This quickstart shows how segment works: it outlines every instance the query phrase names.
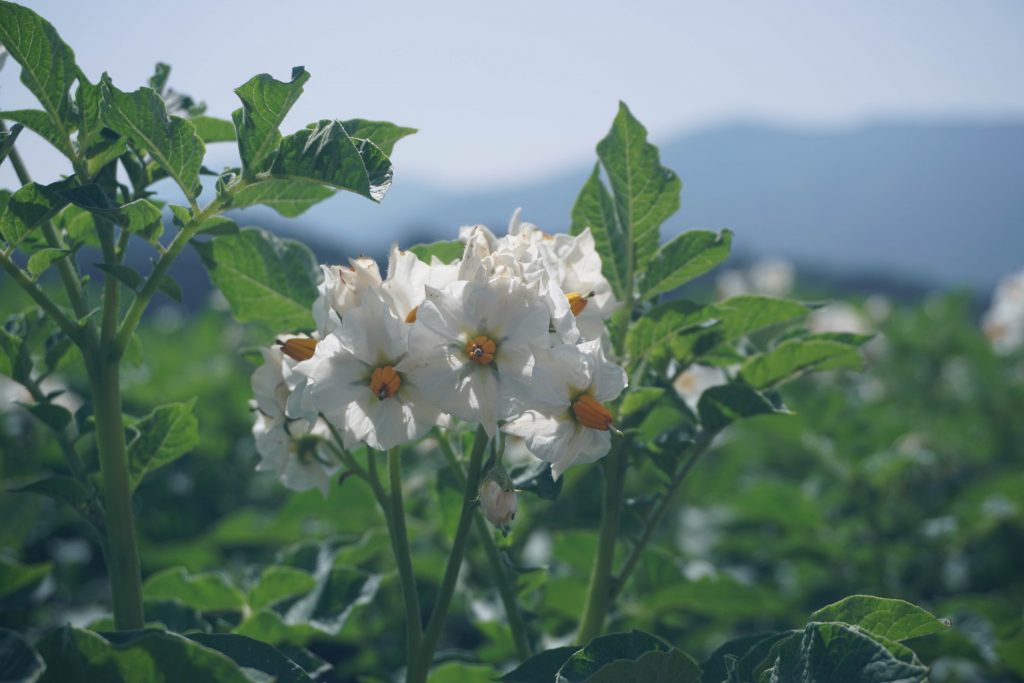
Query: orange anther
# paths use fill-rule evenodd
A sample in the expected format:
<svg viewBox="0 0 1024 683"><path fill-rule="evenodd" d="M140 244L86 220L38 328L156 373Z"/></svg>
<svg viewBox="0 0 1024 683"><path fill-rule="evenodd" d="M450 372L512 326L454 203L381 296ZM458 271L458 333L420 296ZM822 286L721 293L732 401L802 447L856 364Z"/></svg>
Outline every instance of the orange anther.
<svg viewBox="0 0 1024 683"><path fill-rule="evenodd" d="M571 404L573 412L578 422L586 427L602 431L608 431L613 419L609 410L592 396L588 394L584 394Z"/></svg>
<svg viewBox="0 0 1024 683"><path fill-rule="evenodd" d="M415 308L411 309L405 318L405 322L410 324L416 322L417 318L418 307L413 307Z"/></svg>
<svg viewBox="0 0 1024 683"><path fill-rule="evenodd" d="M294 360L301 361L307 360L313 356L318 340L310 338L292 338L284 341L277 340L277 344L280 346L283 353Z"/></svg>
<svg viewBox="0 0 1024 683"><path fill-rule="evenodd" d="M484 335L479 335L470 339L467 343L465 349L467 354L472 361L482 365L488 365L493 361L496 350L496 343Z"/></svg>
<svg viewBox="0 0 1024 683"><path fill-rule="evenodd" d="M401 378L392 365L375 368L371 374L370 383L370 388L380 401L395 395L401 385Z"/></svg>
<svg viewBox="0 0 1024 683"><path fill-rule="evenodd" d="M568 301L572 312L574 316L579 316L582 311L587 307L590 298L594 297L594 291L584 295L578 292L569 292L565 294Z"/></svg>

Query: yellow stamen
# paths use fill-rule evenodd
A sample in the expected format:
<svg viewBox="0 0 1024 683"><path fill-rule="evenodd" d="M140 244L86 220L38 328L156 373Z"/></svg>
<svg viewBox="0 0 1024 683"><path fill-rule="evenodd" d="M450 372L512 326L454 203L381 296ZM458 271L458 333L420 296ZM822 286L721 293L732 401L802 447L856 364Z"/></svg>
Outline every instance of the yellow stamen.
<svg viewBox="0 0 1024 683"><path fill-rule="evenodd" d="M410 324L416 322L417 318L418 307L414 307L414 308L410 310L405 319L405 322Z"/></svg>
<svg viewBox="0 0 1024 683"><path fill-rule="evenodd" d="M465 349L467 354L472 361L481 365L488 365L493 361L496 350L496 343L487 337L482 335L478 335L467 342Z"/></svg>
<svg viewBox="0 0 1024 683"><path fill-rule="evenodd" d="M566 293L566 298L567 298L572 312L574 316L579 316L582 311L586 308L590 299L596 294L592 291L584 295L578 292L570 292Z"/></svg>
<svg viewBox="0 0 1024 683"><path fill-rule="evenodd" d="M395 370L393 366L388 365L374 369L371 375L370 382L371 391L381 400L394 396L401 385L401 379L399 374Z"/></svg>
<svg viewBox="0 0 1024 683"><path fill-rule="evenodd" d="M608 431L613 419L609 410L592 396L588 394L584 394L571 404L573 412L578 422L586 427L602 431Z"/></svg>
<svg viewBox="0 0 1024 683"><path fill-rule="evenodd" d="M294 360L301 361L307 360L313 356L318 342L318 340L310 338L293 338L283 341L277 340L277 344L280 346L283 353Z"/></svg>

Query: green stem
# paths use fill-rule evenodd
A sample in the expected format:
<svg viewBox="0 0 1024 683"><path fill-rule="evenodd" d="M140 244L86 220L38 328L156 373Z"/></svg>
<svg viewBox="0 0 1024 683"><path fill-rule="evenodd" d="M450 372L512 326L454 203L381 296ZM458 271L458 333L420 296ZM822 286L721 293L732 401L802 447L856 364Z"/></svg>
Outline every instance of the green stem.
<svg viewBox="0 0 1024 683"><path fill-rule="evenodd" d="M530 657L532 653L526 626L518 604L514 581L509 575L509 571L499 552L494 536L479 509L474 513L474 522L478 537L486 552L506 612L506 616L511 630L518 657L522 661ZM448 460L459 486L465 489L466 477L464 469L447 439L439 433L438 437L442 451Z"/></svg>
<svg viewBox="0 0 1024 683"><path fill-rule="evenodd" d="M620 523L627 460L623 451L625 440L619 440L612 448L605 462L605 487L597 553L594 560L583 613L581 617L577 637L577 643L585 644L601 633L606 616L610 608L613 591L612 577L615 549Z"/></svg>
<svg viewBox="0 0 1024 683"><path fill-rule="evenodd" d="M392 448L387 455L388 460L390 491L390 522L389 527L406 610L407 646L410 661L420 647L422 636L421 612L416 586L406 525L403 499L400 460L400 449Z"/></svg>
<svg viewBox="0 0 1024 683"><path fill-rule="evenodd" d="M438 597L426 628L418 655L409 661L407 672L407 683L425 683L432 663L434 655L454 592L455 586L465 553L474 510L478 504L477 498L484 453L489 439L481 425L477 430L475 441L470 457L462 508Z"/></svg>
<svg viewBox="0 0 1024 683"><path fill-rule="evenodd" d="M21 269L7 254L0 251L0 265L11 277L55 322L62 331L77 344L81 347L86 343L83 334L83 328L66 316L56 304L42 289L37 286L30 276Z"/></svg>
<svg viewBox="0 0 1024 683"><path fill-rule="evenodd" d="M101 353L90 362L90 377L96 425L96 435L102 475L108 549L107 553L115 624L118 630L142 629L144 623L141 586L140 563L136 539L119 382L119 361Z"/></svg>

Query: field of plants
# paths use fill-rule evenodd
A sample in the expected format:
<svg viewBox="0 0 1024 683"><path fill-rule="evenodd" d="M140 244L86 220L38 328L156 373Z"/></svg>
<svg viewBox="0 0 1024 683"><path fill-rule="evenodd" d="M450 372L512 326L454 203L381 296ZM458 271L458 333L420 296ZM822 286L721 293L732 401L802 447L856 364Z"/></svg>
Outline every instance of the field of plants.
<svg viewBox="0 0 1024 683"><path fill-rule="evenodd" d="M597 147L596 163L563 226L534 226L515 214L508 227L453 226L449 241L393 247L386 264L363 257L322 265L304 244L243 223L239 208L263 204L290 218L341 190L385 203L392 184L391 152L413 129L381 121L327 117L295 131L279 130L291 106L315 80L298 66L285 81L261 73L236 89L240 108L220 119L169 87L165 64L141 88L83 72L53 27L28 8L0 1L0 44L40 108L0 112L0 162L13 167L22 185L0 191L0 519L0 681L485 683L1000 682L1024 679L1024 276L1005 280L991 302L964 291L895 298L836 289L777 262L727 263L737 233L694 230L662 243L660 226L679 210L681 184L625 103ZM67 176L35 180L16 142L28 128L68 157ZM198 253L209 280L175 280L172 264L185 249ZM202 160L210 144L238 146L238 166L211 171Z"/></svg>

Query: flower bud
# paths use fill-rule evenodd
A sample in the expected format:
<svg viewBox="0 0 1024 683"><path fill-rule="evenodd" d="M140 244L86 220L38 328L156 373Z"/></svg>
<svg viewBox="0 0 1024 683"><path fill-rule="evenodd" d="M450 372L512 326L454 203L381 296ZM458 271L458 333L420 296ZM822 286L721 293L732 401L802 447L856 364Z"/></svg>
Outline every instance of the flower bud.
<svg viewBox="0 0 1024 683"><path fill-rule="evenodd" d="M479 491L479 497L481 508L486 518L493 524L507 533L509 525L514 518L518 508L516 493L503 470L497 476L493 476L489 473L481 485ZM505 481L501 481L502 474Z"/></svg>

